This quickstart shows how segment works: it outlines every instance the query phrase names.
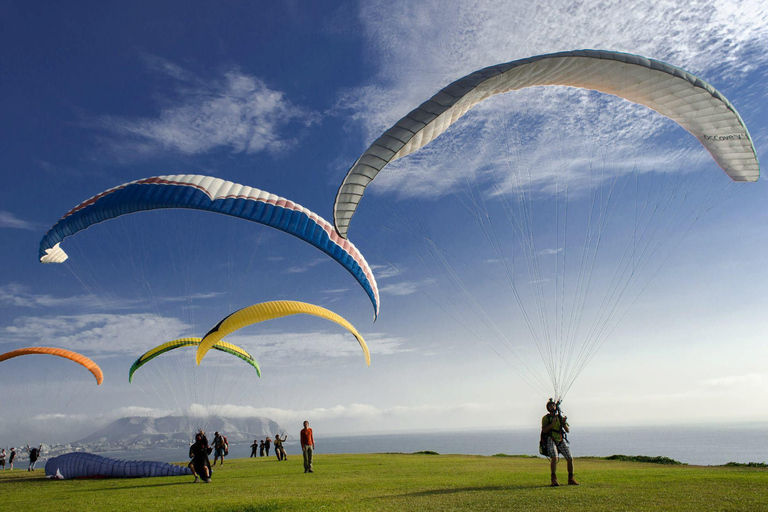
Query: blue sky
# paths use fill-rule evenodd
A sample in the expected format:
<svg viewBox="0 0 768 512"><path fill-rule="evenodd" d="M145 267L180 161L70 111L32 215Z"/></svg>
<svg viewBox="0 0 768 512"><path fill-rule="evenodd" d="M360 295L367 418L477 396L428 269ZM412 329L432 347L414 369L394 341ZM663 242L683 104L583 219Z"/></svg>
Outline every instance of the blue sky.
<svg viewBox="0 0 768 512"><path fill-rule="evenodd" d="M639 169L640 179L661 171L698 173L716 182L721 172L694 138L654 112L594 93L537 89L510 94L484 105L424 151L396 163L373 184L351 226L350 237L375 268L382 293L381 318L373 325L366 295L343 269L311 246L267 228L195 212L156 212L136 215L94 227L66 241L70 261L60 266L39 264L36 257L40 237L68 209L97 193L128 181L161 174L206 174L257 187L291 199L330 220L334 194L347 169L378 134L447 83L482 67L538 54L588 47L630 52L665 61L699 75L723 92L741 113L763 162L768 128L764 85L768 66L768 13L763 3L673 2L662 7L651 2L551 5L512 2L259 2L223 4L160 2L149 8L93 2L68 6L6 2L0 8L0 125L3 131L0 203L0 332L0 351L32 345L57 345L82 351L105 368L105 383L97 389L78 371L58 362L11 361L3 365L4 408L15 418L11 429L26 430L30 419L56 414L65 437L126 413L160 414L193 405L230 415L266 414L291 425L306 416L330 432L535 425L545 396L526 385L500 356L511 343L537 372L544 372L494 252L456 203L479 205L501 226L506 219L499 197L516 197L505 166L536 170L542 183L569 169L578 177L588 168ZM569 414L584 424L684 423L766 418L749 404L768 389L765 307L766 187L762 181L738 191L698 221L648 285L568 394ZM231 311L258 302L278 299L304 300L330 308L350 320L369 341L373 365L367 369L353 339L322 321L298 318L244 331L231 339L254 353L266 375L259 379L227 358L212 357L210 368L194 369L192 352L169 357L127 384L128 366L144 351L175 336L201 334ZM541 250L560 255L545 208L553 191L544 187L539 195ZM440 265L424 247L427 235L451 258ZM470 301L487 313L467 315L462 324L457 313ZM507 341L487 334L482 314L507 335ZM82 392L88 401L63 405L61 397ZM606 257L615 259L618 249L607 243ZM397 231L417 232L416 240Z"/></svg>

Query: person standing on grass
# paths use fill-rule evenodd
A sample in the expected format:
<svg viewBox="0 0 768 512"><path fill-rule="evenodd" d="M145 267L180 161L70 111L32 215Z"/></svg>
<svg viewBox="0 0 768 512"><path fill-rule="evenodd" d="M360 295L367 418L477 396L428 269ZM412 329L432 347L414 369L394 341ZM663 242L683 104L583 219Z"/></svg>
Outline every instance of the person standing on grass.
<svg viewBox="0 0 768 512"><path fill-rule="evenodd" d="M220 458L221 465L223 466L224 462L224 458L228 449L226 438L219 434L219 432L215 432L213 441L214 455L214 459L213 466L215 466L218 458Z"/></svg>
<svg viewBox="0 0 768 512"><path fill-rule="evenodd" d="M9 457L9 470L13 470L13 464L16 456L16 452L14 447L11 447Z"/></svg>
<svg viewBox="0 0 768 512"><path fill-rule="evenodd" d="M0 452L0 465L2 468L2 470L5 470L6 462L6 450L4 449L3 448Z"/></svg>
<svg viewBox="0 0 768 512"><path fill-rule="evenodd" d="M278 461L287 460L287 455L283 446L283 444L287 439L287 434L284 434L284 437L281 439L279 434L277 434L274 443L275 453L278 459Z"/></svg>
<svg viewBox="0 0 768 512"><path fill-rule="evenodd" d="M251 447L251 453L249 458L253 457L257 457L257 450L259 445L258 444L258 440L254 440L253 444L249 446Z"/></svg>
<svg viewBox="0 0 768 512"><path fill-rule="evenodd" d="M260 457L264 457L265 453L265 441L263 440L261 440L259 446L259 455Z"/></svg>
<svg viewBox="0 0 768 512"><path fill-rule="evenodd" d="M569 426L567 422L567 417L562 417L557 403L550 399L546 406L548 413L542 419L542 424L541 437L544 444L546 455L550 460L551 474L551 486L559 486L556 475L556 469L558 461L558 453L566 459L568 472L568 485L579 485L574 478L574 474L573 459L569 448L564 438L564 434L569 432Z"/></svg>
<svg viewBox="0 0 768 512"><path fill-rule="evenodd" d="M300 441L303 455L304 465L304 473L313 473L313 454L315 447L313 436L313 432L309 425L309 421L304 421L303 424L304 428L300 432Z"/></svg>
<svg viewBox="0 0 768 512"><path fill-rule="evenodd" d="M27 444L27 450L29 454L29 464L28 471L34 471L36 462L37 461L42 450L42 444L38 447L34 447L30 448Z"/></svg>
<svg viewBox="0 0 768 512"><path fill-rule="evenodd" d="M265 453L268 458L269 456L270 446L271 442L271 438L269 437L267 437L265 441Z"/></svg>

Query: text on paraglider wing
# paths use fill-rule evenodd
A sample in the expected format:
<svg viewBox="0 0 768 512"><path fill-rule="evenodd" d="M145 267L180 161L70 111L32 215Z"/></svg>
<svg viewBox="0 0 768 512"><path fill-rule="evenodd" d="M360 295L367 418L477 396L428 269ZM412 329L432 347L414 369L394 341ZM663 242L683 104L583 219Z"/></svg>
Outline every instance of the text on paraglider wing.
<svg viewBox="0 0 768 512"><path fill-rule="evenodd" d="M717 135L708 135L704 134L703 137L705 140L712 141L721 141L736 140L740 140L747 139L746 134L739 134Z"/></svg>

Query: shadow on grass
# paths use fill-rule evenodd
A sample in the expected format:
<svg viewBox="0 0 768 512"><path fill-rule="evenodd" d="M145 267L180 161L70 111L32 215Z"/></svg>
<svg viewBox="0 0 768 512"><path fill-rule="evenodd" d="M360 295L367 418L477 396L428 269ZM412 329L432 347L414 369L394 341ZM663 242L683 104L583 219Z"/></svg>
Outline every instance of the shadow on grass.
<svg viewBox="0 0 768 512"><path fill-rule="evenodd" d="M229 512L270 512L280 510L280 506L275 503L264 503L266 504L248 505L241 507L237 507L222 509L217 509L217 510Z"/></svg>
<svg viewBox="0 0 768 512"><path fill-rule="evenodd" d="M14 477L10 476L0 479L0 484L7 483L27 482L34 481L44 482L50 480L39 474L35 475L33 474L29 474L26 476Z"/></svg>
<svg viewBox="0 0 768 512"><path fill-rule="evenodd" d="M428 496L454 494L469 492L490 491L504 491L529 489L552 488L548 483L544 485L521 485L499 486L482 486L444 489L437 489L387 496L387 498L398 497L411 497Z"/></svg>
<svg viewBox="0 0 768 512"><path fill-rule="evenodd" d="M193 481L158 483L157 484L151 483L146 483L146 478L137 478L134 480L142 480L144 483L138 483L135 485L128 485L109 487L100 487L97 489L79 489L75 492L96 492L100 493L119 490L141 488L146 489L161 487L187 485L192 484Z"/></svg>

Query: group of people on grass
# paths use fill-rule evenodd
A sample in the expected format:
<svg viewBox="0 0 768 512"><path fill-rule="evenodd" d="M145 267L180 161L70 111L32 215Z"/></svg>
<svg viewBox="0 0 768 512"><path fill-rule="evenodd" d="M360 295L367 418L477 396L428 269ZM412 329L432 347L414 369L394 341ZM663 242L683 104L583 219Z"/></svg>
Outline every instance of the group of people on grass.
<svg viewBox="0 0 768 512"><path fill-rule="evenodd" d="M280 460L287 460L287 455L283 447L283 443L287 440L287 434L281 439L279 434L277 434L274 441L269 437L260 441L255 439L252 445L250 445L251 451L250 457L260 457L269 456L270 448L274 442L275 453L279 461Z"/></svg>
<svg viewBox="0 0 768 512"><path fill-rule="evenodd" d="M567 461L568 485L579 485L574 478L574 466L566 435L570 431L566 416L562 416L557 403L550 399L546 406L548 412L542 419L540 452L550 460L551 478L551 486L559 486L556 470L560 454ZM215 431L212 445L210 445L204 431L200 429L196 434L194 443L190 446L189 453L190 460L189 467L195 477L194 482L211 483L212 468L218 461L223 466L225 458L230 450L227 437ZM269 437L263 440L254 440L251 449L251 457L256 457L257 450L260 457L269 456L270 447L273 443L278 461L287 460L287 454L283 445L289 436L276 434L274 441ZM304 473L313 473L313 455L315 447L313 433L308 421L304 421L299 437L304 461ZM12 446L7 454L5 449L0 449L0 469L5 470L7 460L8 470L13 470L13 466L18 453ZM22 449L29 453L28 471L34 471L36 463L42 453L43 445L36 447L27 446ZM214 452L214 460L212 465L208 456Z"/></svg>
<svg viewBox="0 0 768 512"><path fill-rule="evenodd" d="M5 449L0 449L0 469L5 470L6 468L6 458L8 461L8 469L12 471L18 453L14 447L11 447L8 454ZM28 471L34 471L36 463L42 452L43 446L41 443L38 447L31 447L28 445L22 449L29 454L29 462Z"/></svg>
<svg viewBox="0 0 768 512"><path fill-rule="evenodd" d="M205 483L211 483L212 468L218 461L223 467L224 463L224 459L228 454L229 447L227 437L215 431L212 445L210 445L207 436L203 430L199 429L195 436L195 441L190 447L189 452L189 456L191 460L188 466L195 477L194 483L201 481ZM213 452L215 461L211 464L209 456Z"/></svg>
<svg viewBox="0 0 768 512"><path fill-rule="evenodd" d="M211 483L212 468L219 459L222 466L229 447L226 436L214 433L213 445L210 445L205 432L201 429L196 433L194 442L190 447L189 452L190 462L188 466L191 470L195 478L194 483L202 482ZM288 437L286 433L282 437L276 433L274 441L268 437L262 441L255 440L251 447L251 457L255 457L257 448L260 450L260 456L269 456L270 445L274 444L275 451L278 461L287 460L287 454L283 445ZM303 428L300 433L300 438L304 462L304 473L313 473L313 462L314 442L313 433L308 421L303 421ZM212 465L208 456L214 452L214 461Z"/></svg>
<svg viewBox="0 0 768 512"><path fill-rule="evenodd" d="M550 459L551 479L551 486L559 486L556 473L557 466L560 454L567 460L568 480L568 485L579 485L574 476L573 458L570 451L566 435L570 430L567 417L562 415L557 403L550 399L546 406L548 412L542 419L542 424L540 444L540 452ZM213 447L210 447L204 431L199 430L189 451L189 455L192 460L189 464L195 478L195 484L202 478L202 482L209 483L212 471L212 467L208 455L215 449L214 466L219 457L224 465L224 458L228 453L228 443L225 436L215 432ZM304 421L299 437L304 461L304 473L313 473L313 456L315 445L313 434L308 421ZM256 457L257 448L260 457L269 456L269 449L273 441L268 437L263 441L255 440L251 446L251 457ZM283 444L288 438L286 433L282 438L277 433L274 440L275 453L279 462L288 459Z"/></svg>

